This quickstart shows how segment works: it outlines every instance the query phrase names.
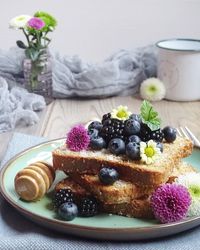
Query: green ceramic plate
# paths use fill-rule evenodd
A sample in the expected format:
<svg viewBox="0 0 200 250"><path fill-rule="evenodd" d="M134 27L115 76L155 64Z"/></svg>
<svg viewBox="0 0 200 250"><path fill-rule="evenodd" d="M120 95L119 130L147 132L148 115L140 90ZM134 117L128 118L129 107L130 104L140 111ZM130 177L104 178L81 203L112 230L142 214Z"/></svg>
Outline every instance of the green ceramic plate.
<svg viewBox="0 0 200 250"><path fill-rule="evenodd" d="M25 202L19 199L14 189L14 178L17 172L29 164L39 160L44 160L51 161L51 151L63 143L63 139L59 139L43 143L24 151L13 158L2 168L0 175L0 186L1 192L7 201L20 212L29 219L40 224L41 225L65 233L97 239L124 240L137 240L155 238L166 236L178 233L194 227L200 224L200 217L195 217L187 219L177 223L165 224L163 225L153 220L145 220L113 215L103 214L89 218L77 218L70 222L63 221L58 219L55 212L51 208L51 200L50 195L46 195L43 199L37 202ZM192 155L184 160L191 163L200 170L200 151L195 149Z"/></svg>

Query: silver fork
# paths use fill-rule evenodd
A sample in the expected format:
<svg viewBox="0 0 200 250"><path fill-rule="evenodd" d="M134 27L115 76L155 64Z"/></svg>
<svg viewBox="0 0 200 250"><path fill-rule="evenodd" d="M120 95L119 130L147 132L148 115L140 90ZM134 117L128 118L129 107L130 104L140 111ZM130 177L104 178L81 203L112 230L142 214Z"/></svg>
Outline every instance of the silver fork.
<svg viewBox="0 0 200 250"><path fill-rule="evenodd" d="M193 141L194 146L200 148L200 142L191 131L187 126L183 127L180 127L176 129L179 136L185 137Z"/></svg>

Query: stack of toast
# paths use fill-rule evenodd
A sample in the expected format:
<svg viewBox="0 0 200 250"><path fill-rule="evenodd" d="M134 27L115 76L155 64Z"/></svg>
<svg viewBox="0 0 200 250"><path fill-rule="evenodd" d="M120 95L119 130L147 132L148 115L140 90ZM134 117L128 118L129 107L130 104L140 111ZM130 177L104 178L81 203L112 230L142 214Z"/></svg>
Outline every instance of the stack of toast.
<svg viewBox="0 0 200 250"><path fill-rule="evenodd" d="M158 161L149 165L144 164L140 161L135 161L131 160L125 155L119 156L113 155L106 149L96 151L94 150L90 150L77 152L69 150L65 144L53 151L53 166L55 170L63 170L68 177L57 184L55 188L57 190L70 188L74 194L75 198L79 200L84 197L91 196L95 197L98 201L100 205L100 210L107 213L139 218L149 218L153 217L149 199L153 191L160 185L168 182L172 183L179 175L190 172L197 172L193 167L182 160L185 157L189 156L192 152L193 145L191 141L181 137L177 137L173 143L164 142L163 145L164 149ZM98 172L104 167L112 168L116 169L119 174L120 178L111 185L106 185L99 181Z"/></svg>

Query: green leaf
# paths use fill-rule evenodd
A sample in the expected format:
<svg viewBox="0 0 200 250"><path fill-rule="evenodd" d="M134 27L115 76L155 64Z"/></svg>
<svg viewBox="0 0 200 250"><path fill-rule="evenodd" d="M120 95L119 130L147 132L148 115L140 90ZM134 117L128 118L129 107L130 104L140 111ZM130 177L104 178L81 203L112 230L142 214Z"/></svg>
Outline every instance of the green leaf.
<svg viewBox="0 0 200 250"><path fill-rule="evenodd" d="M43 37L43 39L50 42L52 40L47 37Z"/></svg>
<svg viewBox="0 0 200 250"><path fill-rule="evenodd" d="M18 40L19 41L16 41L17 46L22 49L26 49L27 47L22 41Z"/></svg>
<svg viewBox="0 0 200 250"><path fill-rule="evenodd" d="M161 120L158 115L158 114L154 109L150 102L144 100L141 106L140 112L141 111L140 115L143 123L147 125L152 131L159 129L161 124Z"/></svg>

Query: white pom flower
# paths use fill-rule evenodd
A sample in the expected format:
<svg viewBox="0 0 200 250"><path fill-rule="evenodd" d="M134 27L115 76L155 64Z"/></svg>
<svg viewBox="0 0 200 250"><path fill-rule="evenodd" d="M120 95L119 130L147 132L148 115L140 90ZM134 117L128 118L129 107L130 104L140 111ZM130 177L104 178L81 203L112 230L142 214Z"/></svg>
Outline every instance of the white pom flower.
<svg viewBox="0 0 200 250"><path fill-rule="evenodd" d="M199 216L200 214L200 173L187 173L187 174L179 176L175 181L175 182L184 186L187 188L191 196L192 201L188 211L188 216Z"/></svg>
<svg viewBox="0 0 200 250"><path fill-rule="evenodd" d="M154 163L160 156L161 154L160 148L157 147L157 143L152 140L150 140L146 143L144 142L140 142L140 153L141 161L145 162L147 165L150 164Z"/></svg>
<svg viewBox="0 0 200 250"><path fill-rule="evenodd" d="M11 19L9 23L9 27L13 29L17 29L24 28L27 26L27 23L32 17L28 15L19 15L21 16L17 16Z"/></svg>
<svg viewBox="0 0 200 250"><path fill-rule="evenodd" d="M165 97L166 91L165 87L162 81L161 81L157 78L149 78L145 80L141 83L140 90L140 94L142 98L151 101L159 101L163 99Z"/></svg>

